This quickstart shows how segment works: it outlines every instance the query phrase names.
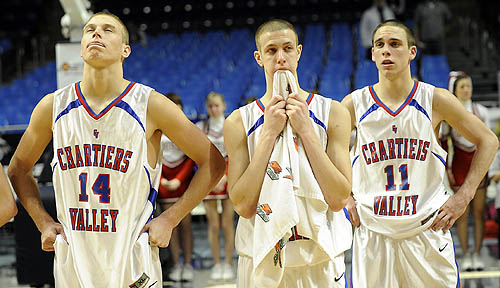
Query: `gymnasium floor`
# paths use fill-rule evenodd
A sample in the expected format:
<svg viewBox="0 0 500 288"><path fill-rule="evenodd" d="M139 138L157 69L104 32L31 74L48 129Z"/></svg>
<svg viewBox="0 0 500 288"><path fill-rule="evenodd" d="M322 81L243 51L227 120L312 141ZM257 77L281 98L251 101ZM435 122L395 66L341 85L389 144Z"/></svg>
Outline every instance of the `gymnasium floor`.
<svg viewBox="0 0 500 288"><path fill-rule="evenodd" d="M207 238L206 223L202 217L198 217L193 223L194 237L194 255L195 278L193 282L176 283L165 280L164 287L187 288L225 288L236 287L234 280L230 281L214 281L210 279L210 269L213 264ZM485 239L481 255L487 267L485 271L479 272L460 272L461 280L461 287L480 288L500 288L500 262L497 262L498 249L496 239ZM30 287L17 284L15 266L14 241L12 232L7 229L2 228L0 231L0 288ZM462 254L458 240L454 237L457 255L460 257ZM351 253L347 251L346 256L347 271L350 271L350 267ZM236 266L237 260L236 255L233 255L233 262ZM221 252L223 255L223 248Z"/></svg>

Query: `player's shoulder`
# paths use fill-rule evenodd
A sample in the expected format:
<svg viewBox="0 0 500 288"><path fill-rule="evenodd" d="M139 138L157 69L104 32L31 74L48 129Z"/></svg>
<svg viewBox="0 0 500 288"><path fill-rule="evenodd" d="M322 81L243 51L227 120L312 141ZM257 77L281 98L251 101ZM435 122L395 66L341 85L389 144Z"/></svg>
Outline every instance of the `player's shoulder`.
<svg viewBox="0 0 500 288"><path fill-rule="evenodd" d="M235 109L225 120L225 127L226 125L231 126L239 126L243 127L243 122L241 114L240 109L244 108L242 107L238 109Z"/></svg>

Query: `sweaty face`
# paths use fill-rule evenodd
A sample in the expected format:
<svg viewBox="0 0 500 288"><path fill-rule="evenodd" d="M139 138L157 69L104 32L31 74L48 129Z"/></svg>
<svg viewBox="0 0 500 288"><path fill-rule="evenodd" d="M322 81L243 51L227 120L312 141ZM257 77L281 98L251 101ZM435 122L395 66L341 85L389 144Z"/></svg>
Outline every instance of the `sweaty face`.
<svg viewBox="0 0 500 288"><path fill-rule="evenodd" d="M372 60L375 62L379 72L386 76L395 75L409 68L410 61L414 59L416 55L416 46L408 47L406 34L403 29L395 26L383 26L377 30L374 36L374 42L372 50Z"/></svg>
<svg viewBox="0 0 500 288"><path fill-rule="evenodd" d="M122 28L120 23L112 17L105 15L98 15L91 19L85 26L83 30L83 36L81 42L81 55L85 62L98 66L105 66L116 61L122 61L122 59L128 57L130 51L130 47L123 43L122 32Z"/></svg>
<svg viewBox="0 0 500 288"><path fill-rule="evenodd" d="M209 116L215 118L219 117L223 114L226 107L224 103L220 97L215 97L209 100L208 100L206 104L207 112Z"/></svg>
<svg viewBox="0 0 500 288"><path fill-rule="evenodd" d="M295 33L289 29L275 31L262 33L259 38L260 50L256 52L255 57L259 65L264 67L266 75L273 75L276 70L288 70L295 74L297 69L299 59L302 48L302 46L297 44Z"/></svg>
<svg viewBox="0 0 500 288"><path fill-rule="evenodd" d="M472 95L472 84L470 79L466 78L461 78L463 79L458 80L456 84L455 94L457 97L461 102L465 102L471 99Z"/></svg>

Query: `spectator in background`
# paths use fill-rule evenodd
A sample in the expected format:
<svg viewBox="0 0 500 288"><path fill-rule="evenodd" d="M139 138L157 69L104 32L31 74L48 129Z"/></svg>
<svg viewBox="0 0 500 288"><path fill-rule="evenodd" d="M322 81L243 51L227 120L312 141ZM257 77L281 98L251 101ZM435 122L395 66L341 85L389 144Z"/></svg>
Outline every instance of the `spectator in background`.
<svg viewBox="0 0 500 288"><path fill-rule="evenodd" d="M484 264L479 255L482 244L484 229L484 214L487 183L487 175L481 182L470 205L467 207L465 212L456 222L456 227L458 236L464 255L462 262L461 268L466 271L479 270L484 270ZM441 142L443 147L448 151L448 138L452 139L453 158L452 163L448 162L447 169L448 178L450 185L454 191L457 191L463 183L468 172L477 147L462 136L455 130L450 128L447 123L443 123L441 133ZM471 99L472 93L472 84L471 79L466 73L459 71L451 71L449 79L449 91L453 93L458 99L465 106L466 110L472 113L480 119L488 126L488 116L487 109L480 104L472 103ZM469 253L468 240L468 225L469 206L472 208L474 223L474 247L473 254Z"/></svg>
<svg viewBox="0 0 500 288"><path fill-rule="evenodd" d="M0 223L0 227L6 223L17 214L17 207L15 202L13 196L11 189L4 172L2 167L0 164Z"/></svg>
<svg viewBox="0 0 500 288"><path fill-rule="evenodd" d="M163 212L170 207L182 196L189 185L194 173L194 161L185 155L164 133L161 138L161 144L163 151L162 170L158 198ZM173 229L169 247L174 265L173 269L169 272L169 278L174 281L192 281L194 277L194 271L191 263L193 246L193 235L191 227L191 215L189 212L181 221L179 225ZM168 93L164 95L178 106L182 111L182 102L180 96L175 93ZM184 263L181 265L179 253L182 245Z"/></svg>
<svg viewBox="0 0 500 288"><path fill-rule="evenodd" d="M377 25L386 20L393 19L396 17L390 7L386 5L385 0L374 0L372 6L363 12L360 22L360 29L361 43L366 51L366 59L370 61L372 60L372 55L371 51L372 45L372 35Z"/></svg>
<svg viewBox="0 0 500 288"><path fill-rule="evenodd" d="M234 218L234 211L232 203L229 198L227 188L227 177L225 174L216 186L203 201L209 226L208 235L215 265L212 267L211 276L212 280L230 279L234 279L234 272L232 264L232 259L234 248L235 231L233 222ZM224 143L223 129L225 120L224 113L226 108L226 104L222 94L214 92L210 92L205 101L207 111L208 115L208 119L198 122L197 125L208 137L226 159L227 162L227 155ZM222 227L224 237L225 259L224 263L220 263L219 242L219 233ZM222 215L218 214L217 203L220 199L222 206Z"/></svg>
<svg viewBox="0 0 500 288"><path fill-rule="evenodd" d="M445 27L445 23L451 19L451 12L446 4L438 0L427 0L417 6L414 17L414 29L416 36L417 46L421 48L423 54L443 54L444 48Z"/></svg>

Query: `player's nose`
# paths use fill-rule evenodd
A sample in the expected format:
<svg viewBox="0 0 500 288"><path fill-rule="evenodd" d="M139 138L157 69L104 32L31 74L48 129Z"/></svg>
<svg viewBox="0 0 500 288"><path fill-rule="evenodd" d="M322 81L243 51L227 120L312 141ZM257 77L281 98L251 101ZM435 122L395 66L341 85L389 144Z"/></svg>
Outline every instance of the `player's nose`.
<svg viewBox="0 0 500 288"><path fill-rule="evenodd" d="M282 49L279 49L277 55L278 59L277 57L278 64L282 65L283 64L287 61L286 60L284 56L284 53Z"/></svg>

